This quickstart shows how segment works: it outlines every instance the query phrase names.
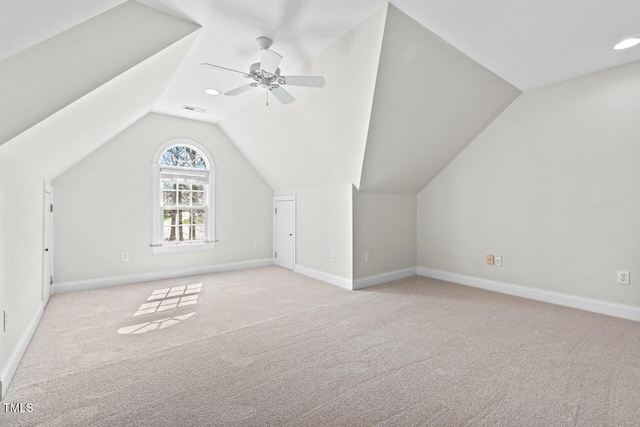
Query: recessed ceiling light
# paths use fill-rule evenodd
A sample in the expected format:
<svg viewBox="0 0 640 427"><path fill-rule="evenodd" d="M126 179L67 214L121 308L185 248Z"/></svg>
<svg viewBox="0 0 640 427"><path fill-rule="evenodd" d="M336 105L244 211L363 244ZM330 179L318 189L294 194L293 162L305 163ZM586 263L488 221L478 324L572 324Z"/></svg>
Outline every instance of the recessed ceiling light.
<svg viewBox="0 0 640 427"><path fill-rule="evenodd" d="M614 48L616 50L621 50L629 48L634 46L640 43L640 38L630 38L622 41L615 45Z"/></svg>
<svg viewBox="0 0 640 427"><path fill-rule="evenodd" d="M221 92L219 90L215 89L206 89L205 92L206 93L210 95L216 96L221 94Z"/></svg>

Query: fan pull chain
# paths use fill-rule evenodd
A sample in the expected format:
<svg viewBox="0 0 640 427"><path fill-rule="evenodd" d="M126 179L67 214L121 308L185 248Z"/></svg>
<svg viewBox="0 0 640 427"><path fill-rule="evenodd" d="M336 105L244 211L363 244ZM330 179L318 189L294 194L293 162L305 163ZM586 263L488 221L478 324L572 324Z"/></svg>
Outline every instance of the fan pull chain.
<svg viewBox="0 0 640 427"><path fill-rule="evenodd" d="M269 106L269 101L268 97L269 93L269 89L267 89L266 92L266 106Z"/></svg>

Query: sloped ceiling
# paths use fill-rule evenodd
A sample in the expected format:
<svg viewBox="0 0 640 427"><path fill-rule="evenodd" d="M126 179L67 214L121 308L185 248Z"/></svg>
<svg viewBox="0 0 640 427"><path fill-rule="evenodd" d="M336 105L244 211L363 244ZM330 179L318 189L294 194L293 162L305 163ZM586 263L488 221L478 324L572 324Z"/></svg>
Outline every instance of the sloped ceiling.
<svg viewBox="0 0 640 427"><path fill-rule="evenodd" d="M235 96L211 96L204 93L204 89L215 88L225 92L247 83L242 75L200 66L203 61L246 72L251 64L260 61L260 51L255 41L258 36L268 36L274 40L272 49L284 57L280 67L283 75L288 75L313 58L385 4L386 0L206 0L138 0L147 5L199 23L203 28L196 42L164 93L152 110L156 112L209 122L218 123L255 97L260 97L258 91ZM207 109L204 113L189 111L182 108L185 104Z"/></svg>
<svg viewBox="0 0 640 427"><path fill-rule="evenodd" d="M22 0L18 1L0 1L0 60L7 58L104 12L126 1L127 0L59 0L51 1L35 0Z"/></svg>
<svg viewBox="0 0 640 427"><path fill-rule="evenodd" d="M519 90L472 60L395 7L391 4L388 10L365 154L359 191L391 193L416 194L432 179L520 94Z"/></svg>
<svg viewBox="0 0 640 427"><path fill-rule="evenodd" d="M33 169L38 171L44 179L51 181L148 113L155 102L166 86L192 44L197 34L192 34L175 43L50 116L0 147L0 153L7 152L24 160Z"/></svg>
<svg viewBox="0 0 640 427"><path fill-rule="evenodd" d="M3 124L1 132L19 133L0 146L0 153L7 152L22 159L47 180L53 179L148 112L161 94L192 44L197 34L198 26L135 3L127 3L27 50L0 63L5 67L0 70L2 90L7 90L10 100L2 98ZM39 66L53 61L51 76L46 73L49 68ZM154 34L138 33L135 26L141 27ZM18 103L16 110L11 109L11 101ZM120 32L129 33L126 38L121 38ZM128 51L120 58L119 51ZM7 80L18 88L10 87ZM62 56L51 55L55 51ZM20 92L25 98L18 98Z"/></svg>
<svg viewBox="0 0 640 427"><path fill-rule="evenodd" d="M416 194L519 94L518 90L456 50L391 5L382 9L296 70L286 69L287 74L322 74L328 79L325 89L291 89L298 101L285 107L275 101L267 108L259 96L226 117L220 125L275 190L352 182L363 191ZM157 109L171 93L171 104L180 105L179 99L205 99L212 104L225 98L203 97L203 81L215 83L216 79L199 80L186 91L170 82L173 61L180 62L177 52L188 49L198 26L133 1L113 0L61 0L57 2L28 1L0 3L0 59L0 116L0 146L20 153L19 143L35 155L34 163L43 167L51 178L143 115L155 104ZM464 0L397 0L396 4L481 63L525 88L611 64L637 59L638 51L610 52L610 44L632 34L636 7L626 0L613 0L597 26L592 22L602 4L596 0L558 6L553 1L520 6L506 0L463 7ZM305 42L317 32L321 37L335 36L384 0L323 1L279 0L268 6L259 0L247 0L240 5L232 0L139 0L175 15L188 17L206 26L197 41L198 46L226 46L195 62L193 49L179 67L202 71L199 61L223 62L239 69L249 56L255 56L252 30L277 36L288 62L308 58L295 51L322 45ZM593 30L578 51L570 52L577 39L564 37L577 28ZM313 26L333 15L340 15L341 24L331 31ZM551 56L538 58L530 52L546 52L553 43L560 45ZM177 81L195 81L194 74L177 72ZM107 11L55 36L56 32L105 10ZM526 29L543 23L544 33L533 36ZM35 31L39 21L45 24L41 32ZM590 44L593 38L600 40L597 46ZM230 113L232 105L220 113Z"/></svg>
<svg viewBox="0 0 640 427"><path fill-rule="evenodd" d="M635 0L537 0L533 1L495 0L474 1L470 0L394 0L393 3L410 16L470 57L520 89L525 91L628 63L640 60L640 49L617 51L611 48L624 38L640 36L640 2Z"/></svg>
<svg viewBox="0 0 640 427"><path fill-rule="evenodd" d="M501 0L481 1L457 0L393 0L394 5L473 59L522 90L526 90L630 62L640 60L640 47L621 51L613 51L612 46L623 38L639 35L640 2L629 0L607 0L604 8L602 0L526 1ZM242 97L212 97L204 94L204 88L232 89L236 83L233 73L214 72L199 66L200 61L212 62L243 70L259 57L254 38L265 34L275 39L274 49L284 55L283 70L294 69L313 57L384 4L386 0L136 0L142 3L186 20L199 23L203 28L193 47L155 107L156 111L206 121L218 122L251 98L250 93ZM124 2L124 0L7 0L0 2L0 61ZM183 104L205 107L208 112L201 114L181 110Z"/></svg>
<svg viewBox="0 0 640 427"><path fill-rule="evenodd" d="M298 73L304 75L323 75L327 82L324 89L290 88L291 93L298 99L294 103L284 106L274 99L266 106L264 97L257 97L220 123L221 127L274 190L325 185L359 182L375 85L387 7L384 6L301 68Z"/></svg>
<svg viewBox="0 0 640 427"><path fill-rule="evenodd" d="M0 62L0 117L2 121L0 128L0 145L11 139L105 83L198 29L196 24L190 23L135 2L131 1L116 7L14 55Z"/></svg>

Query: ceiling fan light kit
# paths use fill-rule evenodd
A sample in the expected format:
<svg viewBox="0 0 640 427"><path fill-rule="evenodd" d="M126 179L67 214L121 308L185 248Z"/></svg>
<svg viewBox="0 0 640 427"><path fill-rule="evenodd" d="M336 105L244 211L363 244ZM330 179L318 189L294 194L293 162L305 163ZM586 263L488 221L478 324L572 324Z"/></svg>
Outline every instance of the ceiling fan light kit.
<svg viewBox="0 0 640 427"><path fill-rule="evenodd" d="M208 63L201 63L203 65L241 74L246 78L252 79L253 82L225 92L224 95L229 96L236 96L255 88L260 88L265 90L267 95L267 106L268 104L268 95L270 91L282 104L289 104L296 100L283 86L295 86L317 88L322 88L325 84L325 79L320 76L281 76L279 67L283 57L274 51L269 49L274 42L268 37L258 37L256 41L261 51L261 61L251 65L248 73Z"/></svg>

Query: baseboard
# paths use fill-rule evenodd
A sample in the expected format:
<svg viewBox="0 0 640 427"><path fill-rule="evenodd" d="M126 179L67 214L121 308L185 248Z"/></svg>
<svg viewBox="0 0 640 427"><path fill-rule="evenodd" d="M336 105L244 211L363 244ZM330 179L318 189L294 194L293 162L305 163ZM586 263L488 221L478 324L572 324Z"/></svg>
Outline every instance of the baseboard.
<svg viewBox="0 0 640 427"><path fill-rule="evenodd" d="M353 290L357 290L366 288L401 279L417 275L417 269L418 268L414 267L407 268L393 271L370 276L364 278L358 279L353 281Z"/></svg>
<svg viewBox="0 0 640 427"><path fill-rule="evenodd" d="M58 293L96 289L106 287L125 285L167 279L214 273L260 267L269 266L273 265L273 258L264 259L217 265L185 269L169 270L134 275L110 277L57 283L53 285L54 293Z"/></svg>
<svg viewBox="0 0 640 427"><path fill-rule="evenodd" d="M41 300L37 309L31 320L27 329L22 335L17 347L11 355L7 363L7 365L0 373L0 401L4 400L8 387L23 357L41 319L44 311L44 306Z"/></svg>
<svg viewBox="0 0 640 427"><path fill-rule="evenodd" d="M348 279L338 276L299 265L295 265L294 270L295 272L324 282L333 285L349 290L353 290L352 286L353 284L352 280Z"/></svg>
<svg viewBox="0 0 640 427"><path fill-rule="evenodd" d="M447 281L468 286L479 288L520 297L588 311L636 321L640 321L640 307L631 306L567 294L533 288L501 282L433 269L422 267L417 267L417 274L423 276Z"/></svg>

